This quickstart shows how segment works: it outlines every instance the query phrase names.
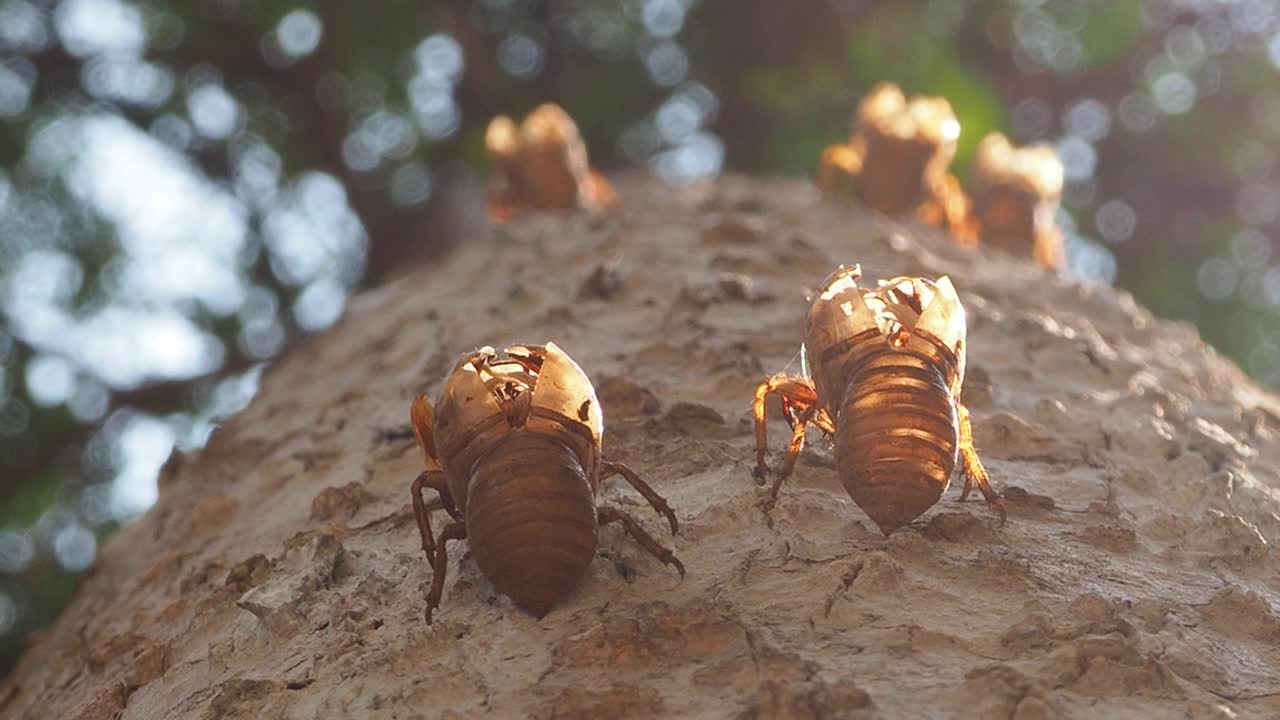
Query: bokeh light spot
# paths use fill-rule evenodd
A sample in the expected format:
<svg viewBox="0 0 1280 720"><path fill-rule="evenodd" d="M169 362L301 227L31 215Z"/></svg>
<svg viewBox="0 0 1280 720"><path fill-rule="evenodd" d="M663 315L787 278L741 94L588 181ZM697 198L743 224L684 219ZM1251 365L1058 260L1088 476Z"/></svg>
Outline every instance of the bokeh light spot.
<svg viewBox="0 0 1280 720"><path fill-rule="evenodd" d="M1262 290L1264 299L1267 304L1273 306L1280 306L1280 265L1269 268L1263 276L1262 285Z"/></svg>
<svg viewBox="0 0 1280 720"><path fill-rule="evenodd" d="M146 39L142 13L136 6L116 0L65 0L57 6L54 14L55 26L65 48L73 55L81 57L103 53L117 53L140 54L144 47Z"/></svg>
<svg viewBox="0 0 1280 720"><path fill-rule="evenodd" d="M104 416L108 409L111 395L108 389L100 383L86 378L80 378L77 385L75 394L69 400L68 407L73 418L79 422L86 424L96 422Z"/></svg>
<svg viewBox="0 0 1280 720"><path fill-rule="evenodd" d="M0 591L0 637L7 634L15 627L18 617L18 608L11 596L7 593Z"/></svg>
<svg viewBox="0 0 1280 720"><path fill-rule="evenodd" d="M200 134L210 139L219 140L228 138L236 131L240 117L239 105L225 89L218 85L207 84L199 87L190 94L187 103L193 125Z"/></svg>
<svg viewBox="0 0 1280 720"><path fill-rule="evenodd" d="M439 84L452 83L461 75L464 66L462 46L449 34L437 33L427 37L415 49L414 56L420 74L429 80Z"/></svg>
<svg viewBox="0 0 1280 720"><path fill-rule="evenodd" d="M646 67L654 83L663 87L671 87L681 82L687 77L689 64L688 56L680 46L670 41L664 41L651 48L645 56Z"/></svg>
<svg viewBox="0 0 1280 720"><path fill-rule="evenodd" d="M1049 136L1053 119L1053 114L1048 102L1035 96L1018 102L1013 109L1013 121L1016 134L1025 140L1036 140Z"/></svg>
<svg viewBox="0 0 1280 720"><path fill-rule="evenodd" d="M1106 241L1113 243L1121 243L1130 239L1134 232L1137 220L1136 213L1131 206L1121 200L1113 200L1105 203L1098 208L1095 215L1095 223L1099 232Z"/></svg>
<svg viewBox="0 0 1280 720"><path fill-rule="evenodd" d="M97 551L96 539L92 532L78 523L65 525L54 535L53 546L54 555L59 564L65 569L71 572L79 572L89 567L92 563Z"/></svg>
<svg viewBox="0 0 1280 720"><path fill-rule="evenodd" d="M1072 135L1064 138L1057 144L1057 153L1063 165L1065 179L1069 182L1079 182L1089 179L1095 171L1097 160L1097 154L1092 144L1080 137Z"/></svg>
<svg viewBox="0 0 1280 720"><path fill-rule="evenodd" d="M516 77L524 78L533 77L542 70L544 53L542 45L526 35L520 34L513 34L503 39L497 49L499 63L505 71Z"/></svg>
<svg viewBox="0 0 1280 720"><path fill-rule="evenodd" d="M292 59L301 58L313 52L318 46L322 38L323 26L321 19L316 13L306 9L298 9L290 12L281 19L276 28L276 38L281 50Z"/></svg>
<svg viewBox="0 0 1280 720"><path fill-rule="evenodd" d="M44 407L54 407L66 402L76 393L76 379L73 365L61 356L41 354L29 359L25 369L25 376L28 393L35 404Z"/></svg>
<svg viewBox="0 0 1280 720"><path fill-rule="evenodd" d="M1092 143L1096 143L1106 137L1110 130L1111 124L1111 112L1103 103L1095 99L1090 98L1081 100L1071 104L1066 111L1064 119L1064 126L1068 133L1078 136Z"/></svg>
<svg viewBox="0 0 1280 720"><path fill-rule="evenodd" d="M11 574L22 572L31 564L35 553L35 546L29 534L21 531L10 529L2 529L0 533L0 572Z"/></svg>
<svg viewBox="0 0 1280 720"><path fill-rule="evenodd" d="M34 72L22 72L0 61L0 118L10 118L18 116L24 113L28 107L34 83ZM24 59L23 64L30 65Z"/></svg>
<svg viewBox="0 0 1280 720"><path fill-rule="evenodd" d="M1265 267L1272 255L1272 241L1268 236L1253 228L1249 228L1238 233L1232 238L1231 250L1234 261L1243 269L1254 269Z"/></svg>
<svg viewBox="0 0 1280 720"><path fill-rule="evenodd" d="M1161 75L1152 85L1152 94L1157 108L1162 112L1168 114L1182 114L1188 112L1195 104L1197 97L1197 93L1195 85L1191 78L1181 72L1172 72Z"/></svg>
<svg viewBox="0 0 1280 720"><path fill-rule="evenodd" d="M49 38L42 12L33 4L24 0L10 0L0 5L0 49L26 53L34 52L44 49L49 44Z"/></svg>
<svg viewBox="0 0 1280 720"><path fill-rule="evenodd" d="M680 32L685 20L685 8L681 0L648 0L644 3L641 13L642 21L648 33L657 38L667 39L673 37Z"/></svg>
<svg viewBox="0 0 1280 720"><path fill-rule="evenodd" d="M1131 133L1143 133L1151 131L1155 127L1156 113L1154 104L1147 94L1139 92L1127 94L1118 104L1118 112L1122 123Z"/></svg>
<svg viewBox="0 0 1280 720"><path fill-rule="evenodd" d="M1239 279L1239 271L1235 265L1222 258L1213 257L1206 260L1201 264L1197 272L1197 283L1202 295L1211 300L1221 300L1230 296L1235 292Z"/></svg>
<svg viewBox="0 0 1280 720"><path fill-rule="evenodd" d="M391 179L390 191L392 200L395 204L401 207L408 207L417 205L425 201L429 197L432 190L432 180L430 172L425 164L415 162L406 164L395 171Z"/></svg>
<svg viewBox="0 0 1280 720"><path fill-rule="evenodd" d="M297 322L303 329L313 332L329 327L340 317L344 307L347 293L345 289L330 280L319 280L307 286L294 302L294 315Z"/></svg>

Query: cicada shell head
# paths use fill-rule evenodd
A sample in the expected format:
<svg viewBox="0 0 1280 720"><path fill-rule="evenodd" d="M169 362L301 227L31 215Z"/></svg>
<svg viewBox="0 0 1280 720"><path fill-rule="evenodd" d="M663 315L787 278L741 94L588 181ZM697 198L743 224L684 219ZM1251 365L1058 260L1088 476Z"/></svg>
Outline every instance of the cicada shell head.
<svg viewBox="0 0 1280 720"><path fill-rule="evenodd" d="M457 363L446 381L440 400L435 409L435 442L442 459L445 463L462 448L469 444L477 435L501 422L504 416L503 408L488 385L482 371L490 359L495 357L494 349L486 347L463 356Z"/></svg>
<svg viewBox="0 0 1280 720"><path fill-rule="evenodd" d="M569 355L554 343L548 343L545 347L537 384L533 392L530 426L539 423L550 432L561 433L578 454L588 478L595 478L601 451L603 428L602 410L593 386L586 374Z"/></svg>
<svg viewBox="0 0 1280 720"><path fill-rule="evenodd" d="M878 333L873 314L863 301L863 290L857 285L861 275L860 265L842 266L824 280L820 291L811 304L806 320L804 350L820 402L832 403L837 401L843 389L847 372L846 362L852 345Z"/></svg>

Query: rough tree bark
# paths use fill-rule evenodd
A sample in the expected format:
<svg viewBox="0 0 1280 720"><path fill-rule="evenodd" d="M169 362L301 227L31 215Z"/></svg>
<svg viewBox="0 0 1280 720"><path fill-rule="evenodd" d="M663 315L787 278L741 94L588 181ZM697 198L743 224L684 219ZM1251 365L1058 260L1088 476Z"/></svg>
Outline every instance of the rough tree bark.
<svg viewBox="0 0 1280 720"><path fill-rule="evenodd" d="M169 461L156 507L108 542L63 617L0 688L0 714L19 718L323 718L684 716L691 717L1268 717L1280 716L1280 581L1275 544L1280 538L1280 412L1274 399L1205 347L1188 326L1155 320L1123 293L1052 276L1021 261L957 248L929 230L824 203L807 183L729 178L705 187L674 189L639 179L621 184L626 210L609 218L542 214L473 238L445 261L358 297L339 326L305 343L266 373L260 396L194 456ZM602 530L602 550L581 588L539 622L494 593L458 545L436 625L422 623L423 592L431 577L414 529L408 486L423 464L408 427L409 399L424 388L434 394L458 354L479 345L550 340L560 343L595 379L605 411L605 452L637 469L676 507L684 530L671 541L690 572L683 582L614 528ZM955 487L924 517L884 539L838 486L828 449L814 442L767 519L753 474L750 398L759 379L796 362L806 288L851 260L873 275L950 274L971 318L966 403L975 412L977 444L1010 509L1005 527L982 502L958 503ZM624 484L603 491L659 532L662 524ZM616 260L624 282L585 282L598 265Z"/></svg>

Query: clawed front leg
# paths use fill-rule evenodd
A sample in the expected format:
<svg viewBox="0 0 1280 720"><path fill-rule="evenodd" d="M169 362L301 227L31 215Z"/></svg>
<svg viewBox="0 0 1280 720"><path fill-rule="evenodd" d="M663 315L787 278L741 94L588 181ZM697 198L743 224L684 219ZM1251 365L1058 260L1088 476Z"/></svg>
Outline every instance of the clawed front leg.
<svg viewBox="0 0 1280 720"><path fill-rule="evenodd" d="M672 535L678 534L678 521L673 510L664 499L637 475L624 464L602 460L599 479L602 481L614 475L619 475L648 501L655 511L664 516L668 520Z"/></svg>
<svg viewBox="0 0 1280 720"><path fill-rule="evenodd" d="M807 428L817 409L817 405L812 405L797 417L794 424L792 437L788 447L787 453L772 485L769 494L769 503L771 507L776 500L782 483L793 471L796 462L805 445Z"/></svg>
<svg viewBox="0 0 1280 720"><path fill-rule="evenodd" d="M442 472L428 470L421 473L411 485L411 494L415 516L420 533L422 545L429 564L434 568L434 541L429 518L430 509L423 495L423 488L435 489L439 495L442 506L455 521L461 521L461 517L455 505Z"/></svg>
<svg viewBox="0 0 1280 720"><path fill-rule="evenodd" d="M416 478L411 487L411 496L416 520L419 528L422 546L429 564L434 568L435 545L429 519L429 509L422 494L425 487L437 490L442 506L457 523L462 520L451 495L446 478L440 467L433 439L433 410L425 395L418 395L412 403L410 417L411 423L428 468Z"/></svg>
<svg viewBox="0 0 1280 720"><path fill-rule="evenodd" d="M999 513L1001 526L1007 521L1007 513L1003 501L990 485L990 477L980 460L973 442L972 427L969 412L963 404L957 403L957 412L960 428L960 440L959 447L965 482L960 498L961 503L966 500L975 484L986 501Z"/></svg>
<svg viewBox="0 0 1280 720"><path fill-rule="evenodd" d="M757 443L755 476L762 479L768 476L769 469L765 459L767 452L766 402L768 395L776 393L780 396L788 421L793 425L793 432L786 456L770 491L770 498L775 499L782 483L792 472L797 458L804 446L807 424L813 424L829 434L834 433L834 424L825 409L819 404L815 386L810 379L778 373L757 387L753 407Z"/></svg>
<svg viewBox="0 0 1280 720"><path fill-rule="evenodd" d="M467 538L466 526L459 522L454 522L445 527L434 545L435 557L432 564L433 568L432 582L425 599L426 603L424 616L427 624L432 624L432 616L434 609L440 605L448 564L446 548L448 540L458 540Z"/></svg>
<svg viewBox="0 0 1280 720"><path fill-rule="evenodd" d="M628 533L635 540L649 553L666 564L674 566L683 578L685 574L685 568L672 551L665 547L656 540L633 518L625 512L618 509L606 506L597 507L598 525L602 526L616 522L622 523Z"/></svg>

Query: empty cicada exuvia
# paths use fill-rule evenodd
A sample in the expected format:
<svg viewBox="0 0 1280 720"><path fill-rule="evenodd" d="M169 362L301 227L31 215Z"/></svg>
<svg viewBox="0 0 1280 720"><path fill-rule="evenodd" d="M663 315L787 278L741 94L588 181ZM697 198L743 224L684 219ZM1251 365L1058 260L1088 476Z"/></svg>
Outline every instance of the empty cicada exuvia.
<svg viewBox="0 0 1280 720"><path fill-rule="evenodd" d="M964 501L974 485L1004 518L1004 509L973 446L969 416L959 397L964 375L966 326L964 310L948 277L934 281L918 277L901 277L886 281L878 289L859 288L860 266L842 267L827 278L808 312L803 345L809 376L775 375L757 387L754 405L757 440L757 474L767 475L766 396L777 393L793 430L790 446L769 493L774 500L784 479L789 476L804 445L806 427L812 423L834 438L836 470L847 492L886 535L913 520L937 502L947 488L958 457L965 473Z"/></svg>
<svg viewBox="0 0 1280 720"><path fill-rule="evenodd" d="M413 483L412 497L423 549L434 572L424 611L428 624L442 596L447 565L446 542L466 538L479 568L498 591L538 618L578 584L597 551L597 526L619 522L647 551L684 574L682 563L621 509L594 504L599 481L616 474L621 476L668 520L673 535L678 529L676 516L664 499L625 466L601 457L602 415L594 388L579 366L554 343L506 348L504 358L488 347L464 356L454 368L434 409L424 395L415 398L410 416L428 467ZM422 488L435 489L452 520L436 538L432 534Z"/></svg>
<svg viewBox="0 0 1280 720"><path fill-rule="evenodd" d="M617 206L619 199L609 183L589 166L586 146L573 119L558 105L547 103L536 108L518 125L506 115L494 117L487 129L485 139L486 150L492 166L489 195L490 216L496 222L507 222L526 209L578 209L597 211Z"/></svg>
<svg viewBox="0 0 1280 720"><path fill-rule="evenodd" d="M948 230L961 241L971 241L968 198L948 168L956 153L960 125L948 101L940 97L916 96L909 100L898 86L891 83L880 83L872 89L859 104L849 140L826 148L820 159L817 184L827 193L837 195L852 194L868 207L889 214L901 214L914 211L925 221Z"/></svg>
<svg viewBox="0 0 1280 720"><path fill-rule="evenodd" d="M1042 266L1059 270L1065 263L1064 239L1055 219L1065 179L1063 166L1054 149L1046 145L1015 147L1001 133L991 133L979 143L971 184L974 220L982 244L1032 258Z"/></svg>

